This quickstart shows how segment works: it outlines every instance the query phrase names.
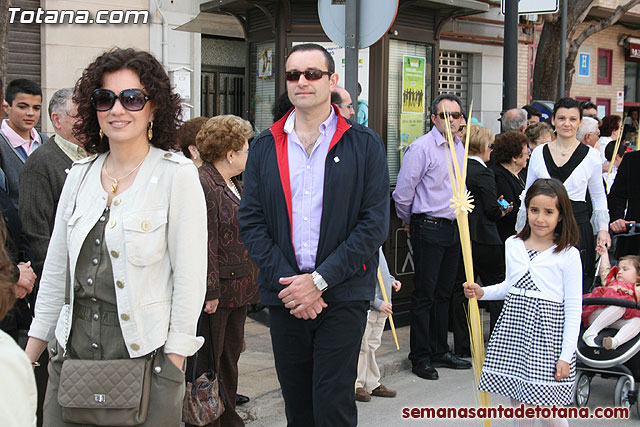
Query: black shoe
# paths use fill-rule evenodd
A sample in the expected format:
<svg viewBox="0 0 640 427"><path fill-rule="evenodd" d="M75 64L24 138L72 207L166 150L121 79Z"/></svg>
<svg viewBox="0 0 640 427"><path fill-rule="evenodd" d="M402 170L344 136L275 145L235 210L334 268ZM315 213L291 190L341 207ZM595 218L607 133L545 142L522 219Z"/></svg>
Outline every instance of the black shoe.
<svg viewBox="0 0 640 427"><path fill-rule="evenodd" d="M471 354L469 350L464 350L462 351L456 351L455 354L457 357L462 358L467 358L471 357Z"/></svg>
<svg viewBox="0 0 640 427"><path fill-rule="evenodd" d="M242 405L250 401L250 398L247 396L239 394L237 394L236 397L236 406Z"/></svg>
<svg viewBox="0 0 640 427"><path fill-rule="evenodd" d="M453 369L471 369L472 367L471 362L462 359L455 355L451 352L447 352L437 357L431 357L431 360L434 367L445 367Z"/></svg>
<svg viewBox="0 0 640 427"><path fill-rule="evenodd" d="M429 380L438 380L439 376L437 371L431 364L427 362L422 362L424 363L419 363L412 366L412 372L421 378Z"/></svg>

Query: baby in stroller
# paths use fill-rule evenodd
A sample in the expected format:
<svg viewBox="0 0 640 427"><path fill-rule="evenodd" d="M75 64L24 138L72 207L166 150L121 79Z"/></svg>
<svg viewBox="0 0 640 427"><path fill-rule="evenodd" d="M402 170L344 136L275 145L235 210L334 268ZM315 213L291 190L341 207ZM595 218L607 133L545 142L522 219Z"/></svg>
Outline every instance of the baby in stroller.
<svg viewBox="0 0 640 427"><path fill-rule="evenodd" d="M615 336L602 338L603 347L609 350L614 349L635 337L640 331L640 310L615 306L593 305L583 306L582 320L587 328L582 337L583 341L590 347L598 347L595 340L601 330L609 327L618 330ZM601 260L599 273L601 281L604 285L596 288L584 297L601 297L622 299L640 302L640 257L634 255L624 256L620 258L616 267L611 267L607 248L599 245L596 249L601 256Z"/></svg>

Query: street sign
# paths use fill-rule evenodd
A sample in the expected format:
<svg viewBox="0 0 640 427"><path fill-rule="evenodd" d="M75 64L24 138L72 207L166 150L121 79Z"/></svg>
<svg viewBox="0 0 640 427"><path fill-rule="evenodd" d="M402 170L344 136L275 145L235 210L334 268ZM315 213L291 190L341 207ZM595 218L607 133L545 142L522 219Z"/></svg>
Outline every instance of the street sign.
<svg viewBox="0 0 640 427"><path fill-rule="evenodd" d="M548 14L557 12L559 9L559 0L518 0L518 15L527 14ZM514 1L512 0L501 0L501 14L505 16L505 1Z"/></svg>
<svg viewBox="0 0 640 427"><path fill-rule="evenodd" d="M389 30L395 19L398 7L398 0L361 0L359 3L359 9L357 13L358 43L358 48L365 48L375 43L383 37ZM323 29L330 40L342 47L346 47L345 34L345 16L346 12L345 1L341 2L336 0L318 0L318 12L320 21Z"/></svg>

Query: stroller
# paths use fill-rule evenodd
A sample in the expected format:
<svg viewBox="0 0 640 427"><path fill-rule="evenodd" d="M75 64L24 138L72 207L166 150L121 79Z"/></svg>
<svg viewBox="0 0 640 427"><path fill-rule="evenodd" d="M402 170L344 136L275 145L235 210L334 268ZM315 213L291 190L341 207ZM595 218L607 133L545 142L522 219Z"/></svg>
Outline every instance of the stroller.
<svg viewBox="0 0 640 427"><path fill-rule="evenodd" d="M577 358L577 365L575 395L575 402L578 407L583 407L587 405L590 393L590 384L593 377L598 374L603 378L617 378L614 394L614 406L631 408L635 404L640 417L640 404L636 382L640 380L640 335L621 345L616 349L608 350L601 346L604 337L616 335L617 330L610 328L603 329L595 340L600 347L590 347L581 339L585 329L583 325L576 352ZM640 304L632 301L610 298L585 298L582 305L613 305L628 308L640 309ZM615 253L617 244L619 239L640 236L640 224L629 224L625 233L612 236L612 245L611 252Z"/></svg>

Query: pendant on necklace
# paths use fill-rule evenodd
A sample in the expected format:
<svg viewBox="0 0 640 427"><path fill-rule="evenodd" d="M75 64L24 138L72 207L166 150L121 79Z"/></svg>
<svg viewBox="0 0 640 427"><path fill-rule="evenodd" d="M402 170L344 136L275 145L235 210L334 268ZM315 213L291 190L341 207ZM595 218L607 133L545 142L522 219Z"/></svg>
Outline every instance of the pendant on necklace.
<svg viewBox="0 0 640 427"><path fill-rule="evenodd" d="M117 191L118 184L118 180L114 179L113 178L113 183L111 187L111 192L114 193Z"/></svg>

